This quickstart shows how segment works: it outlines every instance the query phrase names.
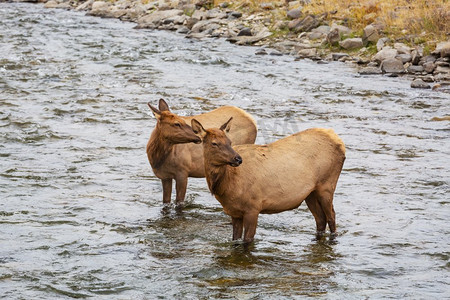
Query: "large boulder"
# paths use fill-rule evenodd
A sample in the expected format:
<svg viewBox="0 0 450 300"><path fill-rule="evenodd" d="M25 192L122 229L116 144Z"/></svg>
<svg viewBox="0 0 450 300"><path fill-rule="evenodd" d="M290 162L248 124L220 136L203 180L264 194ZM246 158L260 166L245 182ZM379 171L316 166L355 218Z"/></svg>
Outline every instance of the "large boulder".
<svg viewBox="0 0 450 300"><path fill-rule="evenodd" d="M384 73L388 73L399 74L406 72L405 71L402 61L398 59L394 58L389 58L387 59L382 61L381 65L381 69Z"/></svg>
<svg viewBox="0 0 450 300"><path fill-rule="evenodd" d="M425 82L421 79L416 79L411 83L411 87L414 88L428 89L431 88L429 84Z"/></svg>
<svg viewBox="0 0 450 300"><path fill-rule="evenodd" d="M363 47L363 42L361 38L348 38L350 39L346 39L338 43L343 48L347 50L357 49Z"/></svg>
<svg viewBox="0 0 450 300"><path fill-rule="evenodd" d="M446 41L448 42L442 42L437 44L435 51L433 51L433 54L437 56L443 57L450 57L450 41Z"/></svg>
<svg viewBox="0 0 450 300"><path fill-rule="evenodd" d="M300 19L296 19L290 22L289 21L288 27L290 30L295 32L296 33L303 32L307 32L313 29L318 27L320 24L320 20L318 19L313 15L309 15L304 18Z"/></svg>
<svg viewBox="0 0 450 300"><path fill-rule="evenodd" d="M389 47L384 47L383 49L376 54L373 58L373 60L379 63L387 59L394 58L398 55L398 53L396 49L393 49Z"/></svg>
<svg viewBox="0 0 450 300"><path fill-rule="evenodd" d="M366 45L370 42L375 43L377 43L379 36L377 29L372 25L368 25L364 28L363 32L363 36L362 38L364 45Z"/></svg>

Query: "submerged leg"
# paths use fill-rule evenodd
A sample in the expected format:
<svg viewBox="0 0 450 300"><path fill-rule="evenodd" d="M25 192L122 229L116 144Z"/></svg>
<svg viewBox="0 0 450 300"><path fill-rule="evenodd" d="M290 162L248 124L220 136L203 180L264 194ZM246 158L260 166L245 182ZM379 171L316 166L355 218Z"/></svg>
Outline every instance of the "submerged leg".
<svg viewBox="0 0 450 300"><path fill-rule="evenodd" d="M185 198L187 186L188 176L178 176L176 179L176 203L177 205L183 203L183 202Z"/></svg>
<svg viewBox="0 0 450 300"><path fill-rule="evenodd" d="M325 232L326 227L327 223L327 218L319 202L318 197L316 191L313 191L305 200L308 207L315 219L316 223L317 234L319 235Z"/></svg>
<svg viewBox="0 0 450 300"><path fill-rule="evenodd" d="M163 203L166 204L170 203L171 202L172 184L172 179L162 179L161 182L162 182L163 192Z"/></svg>
<svg viewBox="0 0 450 300"><path fill-rule="evenodd" d="M331 233L335 233L336 231L335 213L333 205L333 194L334 193L329 190L323 190L318 192L318 199L322 208L323 212L326 216L326 219Z"/></svg>
<svg viewBox="0 0 450 300"><path fill-rule="evenodd" d="M243 219L244 233L244 241L245 243L249 243L253 241L256 231L257 223L259 212L251 212L245 214Z"/></svg>
<svg viewBox="0 0 450 300"><path fill-rule="evenodd" d="M243 218L233 218L232 216L233 234L233 238L231 239L235 240L239 239L242 237L243 227Z"/></svg>

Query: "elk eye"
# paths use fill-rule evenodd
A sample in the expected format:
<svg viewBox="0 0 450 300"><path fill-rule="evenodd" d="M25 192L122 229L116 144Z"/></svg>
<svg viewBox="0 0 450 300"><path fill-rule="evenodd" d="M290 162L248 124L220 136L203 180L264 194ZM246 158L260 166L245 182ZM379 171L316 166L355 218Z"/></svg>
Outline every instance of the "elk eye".
<svg viewBox="0 0 450 300"><path fill-rule="evenodd" d="M178 127L181 127L181 125L182 124L178 123L173 124Z"/></svg>
<svg viewBox="0 0 450 300"><path fill-rule="evenodd" d="M212 141L212 146L218 147L217 146L219 145L217 143L213 142Z"/></svg>

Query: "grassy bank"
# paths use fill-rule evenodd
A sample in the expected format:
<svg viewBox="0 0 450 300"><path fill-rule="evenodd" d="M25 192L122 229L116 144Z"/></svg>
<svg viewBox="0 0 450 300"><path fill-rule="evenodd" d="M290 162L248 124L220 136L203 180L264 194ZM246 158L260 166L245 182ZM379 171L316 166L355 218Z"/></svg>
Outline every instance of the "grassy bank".
<svg viewBox="0 0 450 300"><path fill-rule="evenodd" d="M338 22L351 28L356 35L361 34L364 27L369 24L374 24L384 36L390 37L392 40L405 42L412 45L422 45L426 48L433 48L437 42L449 40L450 34L450 1L446 0L362 0L358 1L348 0L315 0L291 2L289 6L286 1L242 0L231 1L234 6L253 13L265 11L278 19L282 15L281 11L285 12L289 9L301 6L304 14L324 15L327 21ZM267 4L272 4L275 10L267 11ZM214 0L214 5L218 5L227 0Z"/></svg>

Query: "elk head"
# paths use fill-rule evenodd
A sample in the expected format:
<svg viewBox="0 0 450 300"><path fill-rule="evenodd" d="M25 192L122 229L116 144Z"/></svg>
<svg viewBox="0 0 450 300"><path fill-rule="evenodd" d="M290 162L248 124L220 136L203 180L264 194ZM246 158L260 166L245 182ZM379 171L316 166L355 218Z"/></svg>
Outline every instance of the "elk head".
<svg viewBox="0 0 450 300"><path fill-rule="evenodd" d="M194 119L192 119L191 124L194 131L201 139L203 143L203 147L205 160L215 166L228 165L235 167L239 166L242 162L242 158L231 146L231 142L229 138L225 135L225 130L229 125L232 119L232 117L218 129L209 129L205 130L201 123Z"/></svg>
<svg viewBox="0 0 450 300"><path fill-rule="evenodd" d="M197 136L189 125L182 118L171 112L167 103L163 99L159 99L159 109L156 108L149 103L148 104L154 115L157 120L157 125L156 129L160 131L160 136L165 140L173 144L190 143L192 142L197 144L201 143L201 139Z"/></svg>

